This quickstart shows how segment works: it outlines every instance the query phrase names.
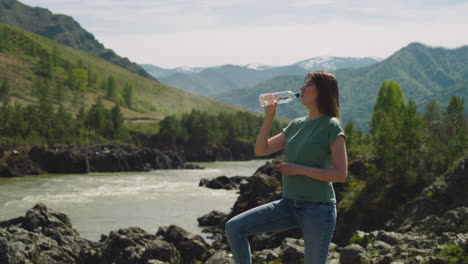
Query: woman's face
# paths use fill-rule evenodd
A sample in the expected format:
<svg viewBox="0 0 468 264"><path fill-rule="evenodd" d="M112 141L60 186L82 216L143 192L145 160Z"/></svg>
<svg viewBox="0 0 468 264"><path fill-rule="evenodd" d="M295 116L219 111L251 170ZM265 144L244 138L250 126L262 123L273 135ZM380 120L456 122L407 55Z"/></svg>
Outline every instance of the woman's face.
<svg viewBox="0 0 468 264"><path fill-rule="evenodd" d="M299 89L301 90L301 94L300 99L301 97L301 103L306 106L315 104L317 96L318 96L318 90L314 82L308 83L307 82Z"/></svg>

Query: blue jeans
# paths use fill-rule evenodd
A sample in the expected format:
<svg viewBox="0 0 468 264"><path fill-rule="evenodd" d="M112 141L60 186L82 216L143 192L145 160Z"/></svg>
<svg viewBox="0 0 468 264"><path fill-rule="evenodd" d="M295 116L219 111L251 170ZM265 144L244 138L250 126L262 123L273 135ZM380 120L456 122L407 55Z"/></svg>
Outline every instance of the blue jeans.
<svg viewBox="0 0 468 264"><path fill-rule="evenodd" d="M325 264L327 259L329 246L335 229L336 221L336 204L329 202L314 202L295 200L291 200L284 197L282 199L271 202L251 209L235 216L228 221L225 226L225 233L236 264L251 264L252 262L250 245L247 236L263 232L281 231L297 227L301 227L304 238L304 264Z"/></svg>

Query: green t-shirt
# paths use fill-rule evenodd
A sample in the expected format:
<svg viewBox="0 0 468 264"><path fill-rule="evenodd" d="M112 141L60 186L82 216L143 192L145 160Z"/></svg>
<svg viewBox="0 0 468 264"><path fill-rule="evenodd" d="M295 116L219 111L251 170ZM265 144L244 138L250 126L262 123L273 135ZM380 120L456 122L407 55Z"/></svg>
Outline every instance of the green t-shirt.
<svg viewBox="0 0 468 264"><path fill-rule="evenodd" d="M340 120L335 117L325 115L313 120L307 120L307 116L294 119L283 130L286 137L285 148L285 162L298 164L316 168L333 168L333 164L331 156L330 145L336 137L342 135L346 140L346 137ZM321 181L304 175L290 175L282 177L283 187L283 197L300 200L319 202L329 202L336 203L336 200L332 182Z"/></svg>

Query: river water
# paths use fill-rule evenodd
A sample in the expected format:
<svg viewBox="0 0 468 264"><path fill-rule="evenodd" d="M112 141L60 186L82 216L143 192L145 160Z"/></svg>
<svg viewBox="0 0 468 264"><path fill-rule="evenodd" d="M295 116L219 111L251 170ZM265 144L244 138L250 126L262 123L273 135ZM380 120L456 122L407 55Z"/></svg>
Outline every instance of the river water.
<svg viewBox="0 0 468 264"><path fill-rule="evenodd" d="M147 172L98 173L80 174L52 174L36 176L28 176L20 178L0 178L0 221L19 216L24 216L27 210L34 206L38 202L42 202L52 209L68 214L74 228L79 232L81 237L96 241L100 239L101 234L108 235L111 230L133 226L138 226L150 233L155 234L159 227L175 224L193 233L199 234L205 238L208 243L212 242L198 225L197 218L214 210L229 213L238 195L238 190L215 190L198 186L200 179L205 178L214 178L221 175L232 176L251 176L267 160L253 160L237 162L217 162L195 163L206 168L202 170L155 170Z"/></svg>

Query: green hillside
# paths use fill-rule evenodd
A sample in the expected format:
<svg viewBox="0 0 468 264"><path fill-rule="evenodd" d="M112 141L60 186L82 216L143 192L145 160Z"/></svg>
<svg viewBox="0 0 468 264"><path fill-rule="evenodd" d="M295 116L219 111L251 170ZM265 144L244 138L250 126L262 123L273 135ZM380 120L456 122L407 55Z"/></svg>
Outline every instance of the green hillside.
<svg viewBox="0 0 468 264"><path fill-rule="evenodd" d="M340 86L340 102L343 121L353 120L358 128L368 131L372 108L377 97L377 93L383 81L391 80L400 84L405 94L405 102L411 98L415 101L419 109L423 109L432 98L443 107L447 105L450 97L454 95L462 96L466 102L468 94L468 46L461 47L456 49L434 48L417 43L411 43L380 63L360 68L334 70ZM304 76L281 76L262 83L256 86L232 91L216 96L215 99L230 104L241 106L256 111L261 110L257 103L259 94L270 91L297 90L302 85ZM304 108L299 102L295 102L279 106L278 114L291 118L304 115Z"/></svg>
<svg viewBox="0 0 468 264"><path fill-rule="evenodd" d="M36 7L31 7L23 4L15 0L0 0L0 23L6 24L44 36L70 47L82 50L102 58L112 63L120 66L130 71L138 74L144 77L154 78L144 70L139 65L117 55L113 50L105 48L100 42L98 42L92 34L81 27L79 23L69 16L60 14L53 14L47 9Z"/></svg>
<svg viewBox="0 0 468 264"><path fill-rule="evenodd" d="M43 86L47 86L53 93L58 90L62 91L64 100L60 102L68 110L76 114L81 105L88 106L96 101L97 97L106 95L110 79L114 79L115 95L103 101L104 105L111 106L117 103L124 106L124 86L132 86L135 94L132 107L123 107L122 110L126 119L152 120L159 120L168 115L187 113L194 109L211 113L231 113L243 110L237 107L226 105L217 101L190 93L135 74L88 53L62 45L54 41L38 35L0 23L0 83L7 81L10 88L11 103L32 104L38 102L38 89ZM76 83L80 80L87 82L84 84ZM50 70L50 77L46 72Z"/></svg>

